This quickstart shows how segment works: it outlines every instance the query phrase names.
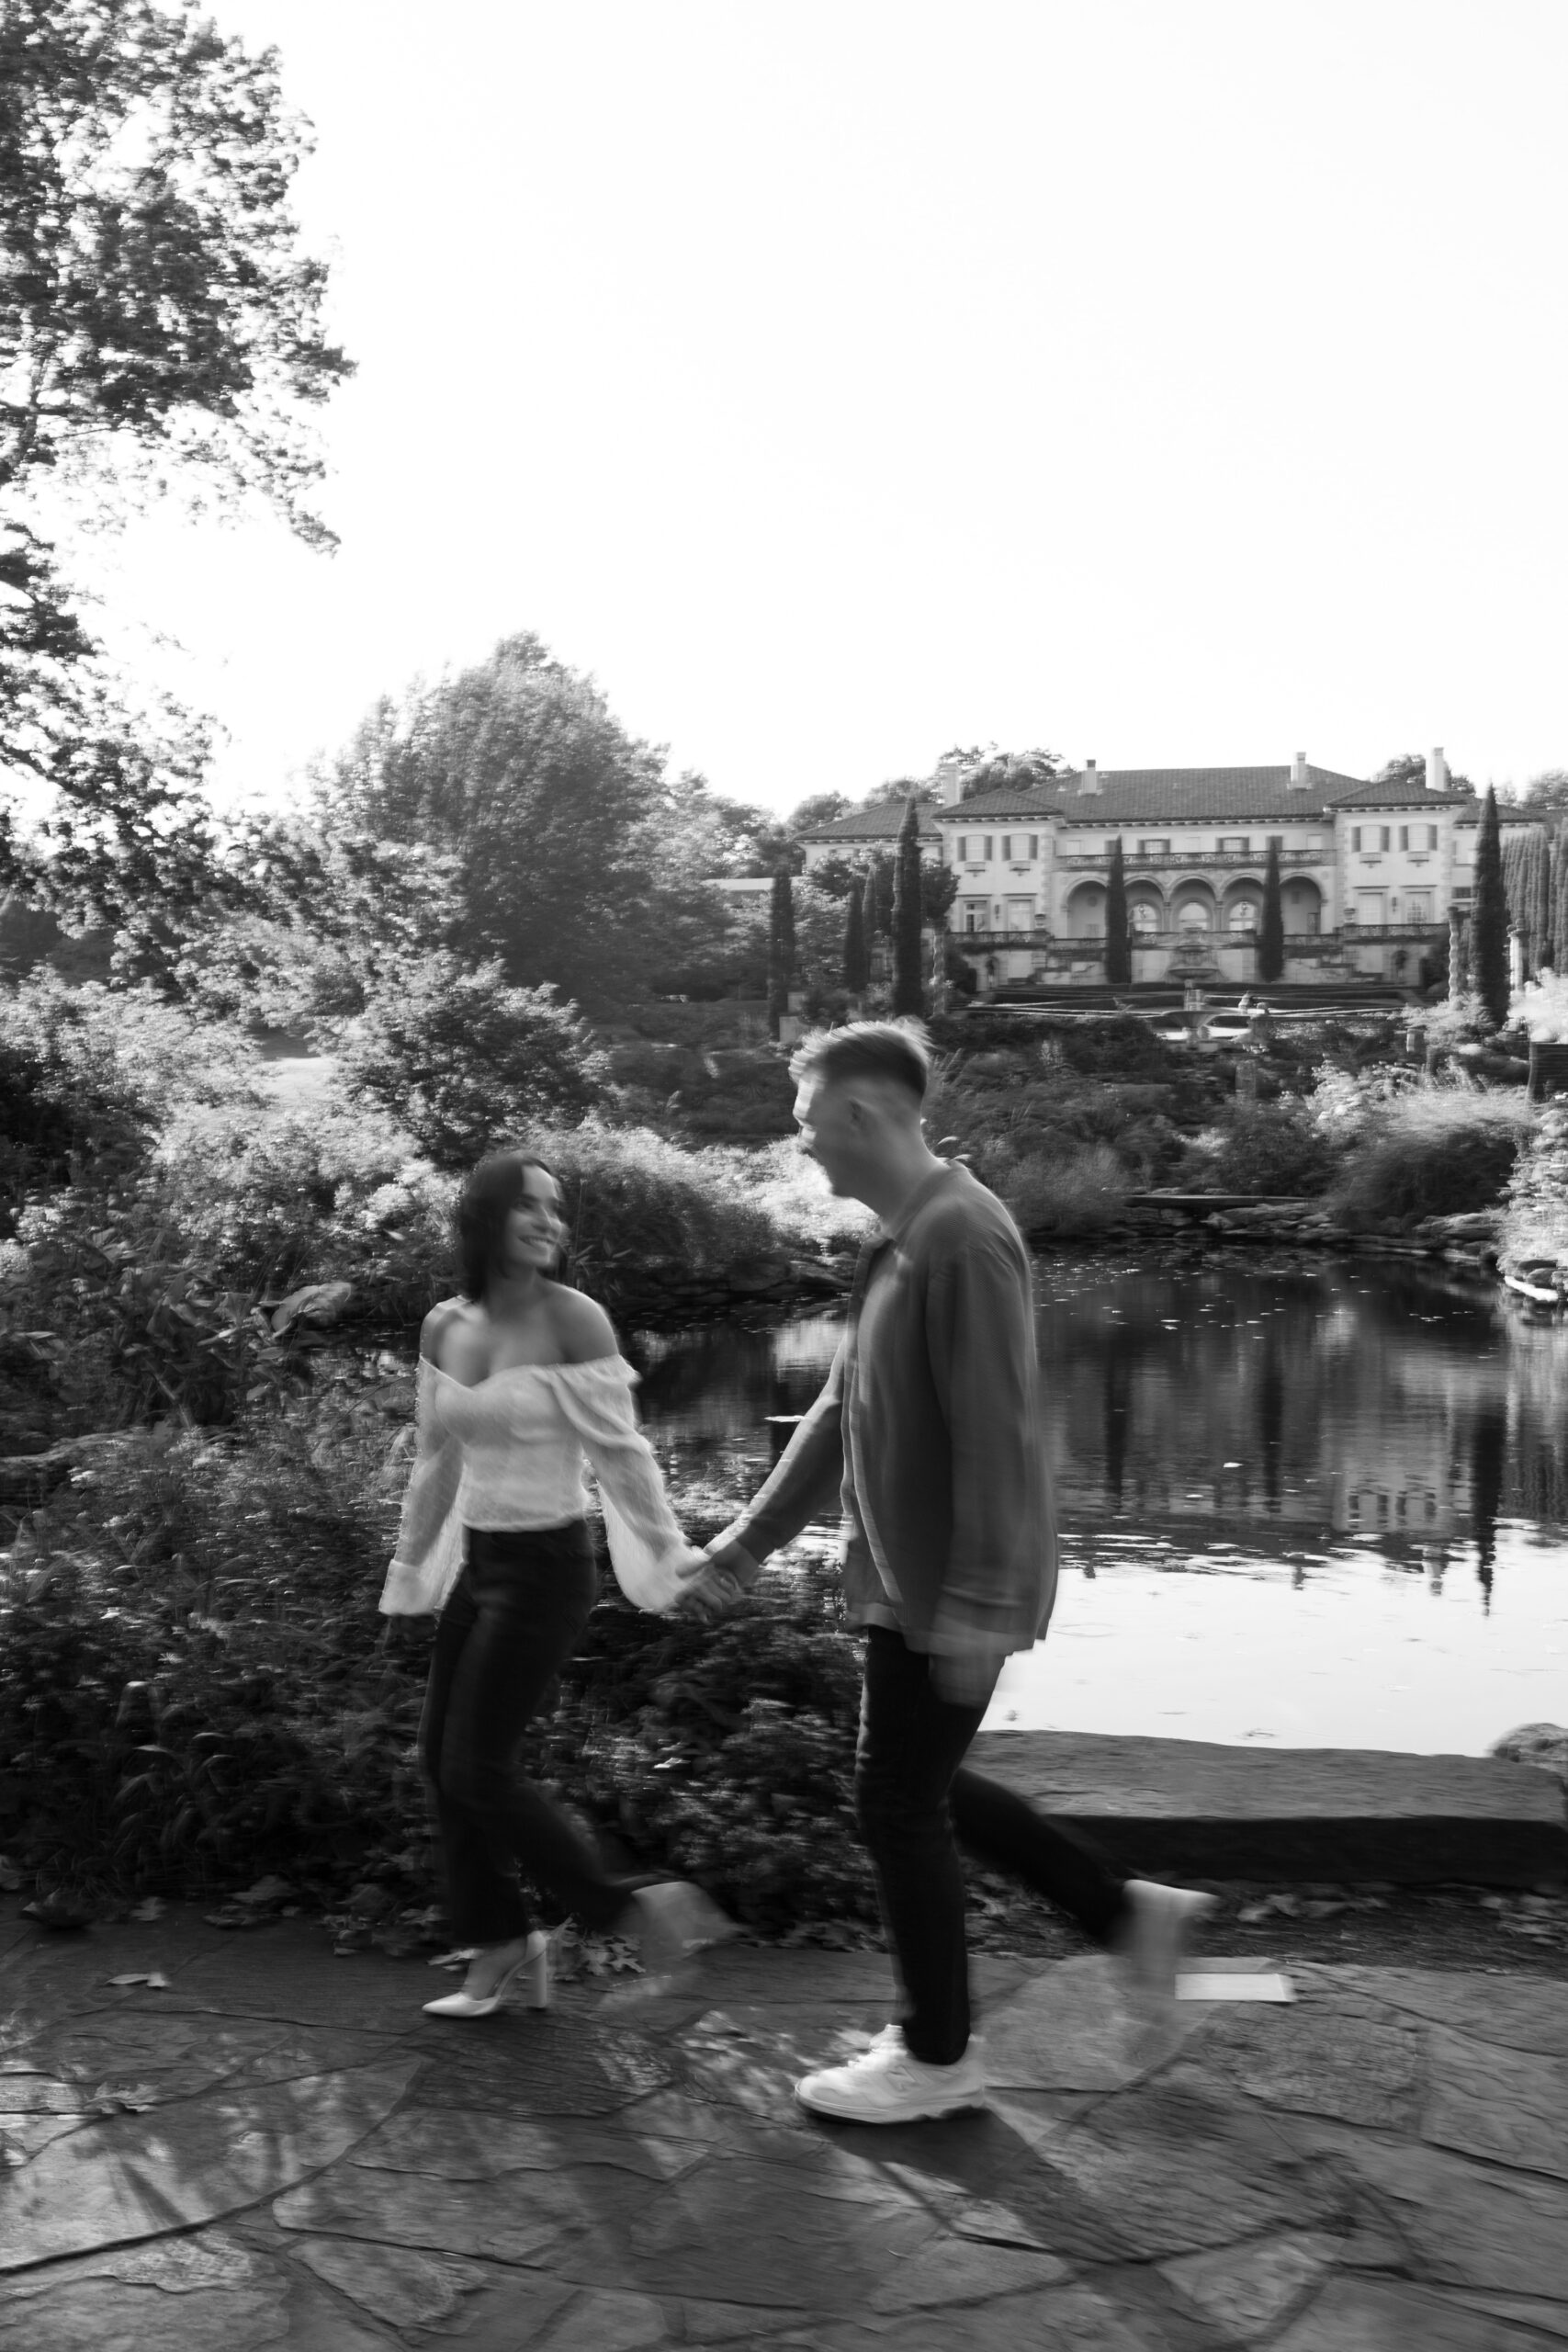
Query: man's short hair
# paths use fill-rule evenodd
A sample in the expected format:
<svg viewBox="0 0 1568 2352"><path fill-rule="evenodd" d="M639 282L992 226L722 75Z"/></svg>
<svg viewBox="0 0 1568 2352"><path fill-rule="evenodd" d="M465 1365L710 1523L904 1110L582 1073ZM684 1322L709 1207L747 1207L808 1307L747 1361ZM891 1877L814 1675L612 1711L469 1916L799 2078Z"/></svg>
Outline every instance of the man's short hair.
<svg viewBox="0 0 1568 2352"><path fill-rule="evenodd" d="M811 1033L802 1039L790 1061L790 1074L798 1086L811 1080L827 1085L859 1077L889 1080L908 1091L918 1103L924 1099L931 1069L931 1043L922 1024L911 1020L864 1021Z"/></svg>

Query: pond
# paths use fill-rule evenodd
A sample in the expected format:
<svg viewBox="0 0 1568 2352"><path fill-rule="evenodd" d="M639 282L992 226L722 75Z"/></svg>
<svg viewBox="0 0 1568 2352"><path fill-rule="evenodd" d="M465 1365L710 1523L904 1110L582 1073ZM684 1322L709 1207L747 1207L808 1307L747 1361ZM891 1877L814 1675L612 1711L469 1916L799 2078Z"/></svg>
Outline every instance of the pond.
<svg viewBox="0 0 1568 2352"><path fill-rule="evenodd" d="M1109 1261L1040 1260L1035 1270L1038 1327L1063 1544L1061 1593L1048 1640L1008 1668L988 1724L1262 1743L1478 1754L1519 1723L1568 1719L1568 1325L1538 1322L1491 1287L1420 1266L1222 1252L1155 1271ZM766 1331L724 1328L651 1346L642 1400L651 1436L687 1481L705 1474L758 1482L823 1380L840 1327L832 1316L807 1316Z"/></svg>

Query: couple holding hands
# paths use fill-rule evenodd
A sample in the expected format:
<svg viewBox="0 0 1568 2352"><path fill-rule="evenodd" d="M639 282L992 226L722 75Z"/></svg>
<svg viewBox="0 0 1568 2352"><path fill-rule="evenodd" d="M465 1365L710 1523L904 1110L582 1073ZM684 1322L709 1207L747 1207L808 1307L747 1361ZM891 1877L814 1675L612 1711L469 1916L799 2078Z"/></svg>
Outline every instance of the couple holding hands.
<svg viewBox="0 0 1568 2352"><path fill-rule="evenodd" d="M634 1380L602 1307L549 1277L564 1236L558 1188L548 1168L521 1150L487 1159L466 1182L457 1216L463 1295L432 1310L421 1336L417 1452L381 1609L390 1613L440 1613L420 1742L443 1849L454 1936L475 1951L461 1992L426 2006L439 2016L483 2017L519 1978L531 2006L547 2001L548 1940L529 1928L520 1870L593 1929L633 1927L652 1972L733 1929L695 1886L614 1875L569 1817L517 1770L525 1729L581 1634L597 1595L583 1488L584 1458L595 1471L616 1581L644 1609L718 1614L732 1605L768 1555L824 1511L842 1514L847 1618L867 1640L854 1793L901 1991L900 2014L857 2059L805 2076L796 2096L810 2110L846 2120L898 2123L985 2105L984 2049L972 2029L959 1842L1062 1905L1148 1990L1169 1990L1184 1936L1207 1897L1114 1874L1091 1848L964 1761L1007 1655L1032 1646L1049 1621L1056 1573L1027 1252L1004 1206L962 1166L935 1157L921 1127L930 1049L914 1023L860 1023L806 1039L791 1064L801 1143L836 1193L862 1200L879 1219L857 1267L843 1337L827 1384L764 1486L732 1525L699 1553L682 1536L631 1403Z"/></svg>

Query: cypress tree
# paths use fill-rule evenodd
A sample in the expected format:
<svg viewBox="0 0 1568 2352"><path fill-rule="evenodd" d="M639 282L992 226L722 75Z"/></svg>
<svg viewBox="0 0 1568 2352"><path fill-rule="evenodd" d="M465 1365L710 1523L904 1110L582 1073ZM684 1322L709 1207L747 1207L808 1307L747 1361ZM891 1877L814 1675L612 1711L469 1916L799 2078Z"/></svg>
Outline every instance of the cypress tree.
<svg viewBox="0 0 1568 2352"><path fill-rule="evenodd" d="M1471 963L1472 982L1490 1022L1499 1026L1506 1017L1509 999L1506 900L1504 886L1499 820L1494 788L1488 786L1479 820L1471 930Z"/></svg>
<svg viewBox="0 0 1568 2352"><path fill-rule="evenodd" d="M870 962L865 933L863 896L863 882L857 878L848 893L843 950L843 985L852 996L859 998L867 987L870 976Z"/></svg>
<svg viewBox="0 0 1568 2352"><path fill-rule="evenodd" d="M894 870L892 864L885 854L877 853L872 860L864 909L868 936L886 938L891 934L893 922Z"/></svg>
<svg viewBox="0 0 1568 2352"><path fill-rule="evenodd" d="M775 1040L779 1037L781 1019L788 1011L788 993L795 965L795 933L791 881L788 867L781 866L774 874L770 908L768 1012L769 1033Z"/></svg>
<svg viewBox="0 0 1568 2352"><path fill-rule="evenodd" d="M1282 978L1284 967L1284 936L1279 844L1270 840L1265 877L1262 911L1258 947L1258 977L1261 981L1277 982Z"/></svg>
<svg viewBox="0 0 1568 2352"><path fill-rule="evenodd" d="M1568 820L1560 820L1553 839L1551 871L1551 937L1553 944L1555 967L1560 975L1568 975Z"/></svg>
<svg viewBox="0 0 1568 2352"><path fill-rule="evenodd" d="M1107 894L1104 967L1107 981L1113 985L1125 985L1132 979L1132 956L1122 844L1119 836L1112 845Z"/></svg>
<svg viewBox="0 0 1568 2352"><path fill-rule="evenodd" d="M893 903L893 1009L895 1015L924 1016L925 1005L921 963L922 900L918 804L910 797L898 838Z"/></svg>

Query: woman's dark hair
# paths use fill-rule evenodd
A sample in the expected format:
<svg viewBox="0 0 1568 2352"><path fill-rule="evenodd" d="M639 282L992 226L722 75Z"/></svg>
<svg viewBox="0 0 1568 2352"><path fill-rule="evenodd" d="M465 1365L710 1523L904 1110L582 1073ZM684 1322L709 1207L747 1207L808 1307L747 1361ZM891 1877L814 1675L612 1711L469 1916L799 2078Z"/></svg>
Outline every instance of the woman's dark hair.
<svg viewBox="0 0 1568 2352"><path fill-rule="evenodd" d="M525 1173L530 1168L539 1169L555 1182L555 1172L539 1156L519 1149L491 1153L476 1165L463 1184L454 1214L461 1293L474 1303L480 1303L500 1261L507 1217L525 1196Z"/></svg>

